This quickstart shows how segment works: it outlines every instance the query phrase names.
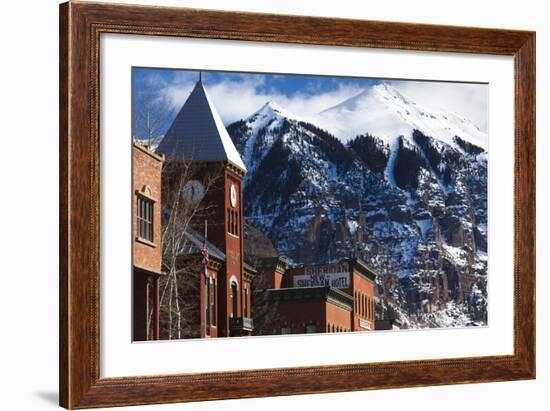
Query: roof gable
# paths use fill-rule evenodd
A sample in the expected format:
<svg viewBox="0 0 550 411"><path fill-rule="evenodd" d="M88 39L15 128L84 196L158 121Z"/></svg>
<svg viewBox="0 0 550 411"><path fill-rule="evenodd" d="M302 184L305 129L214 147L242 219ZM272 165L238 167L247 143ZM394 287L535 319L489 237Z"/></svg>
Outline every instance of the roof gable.
<svg viewBox="0 0 550 411"><path fill-rule="evenodd" d="M168 160L223 161L228 161L246 172L246 168L223 123L212 102L203 86L202 81L199 80L185 103L177 115L156 151L165 155Z"/></svg>

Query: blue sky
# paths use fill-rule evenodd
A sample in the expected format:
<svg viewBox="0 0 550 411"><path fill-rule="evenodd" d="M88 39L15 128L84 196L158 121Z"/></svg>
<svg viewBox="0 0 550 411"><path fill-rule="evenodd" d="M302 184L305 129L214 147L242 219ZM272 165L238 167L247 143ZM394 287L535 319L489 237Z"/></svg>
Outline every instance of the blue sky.
<svg viewBox="0 0 550 411"><path fill-rule="evenodd" d="M308 94L313 95L337 91L343 87L356 88L362 89L374 84L381 83L378 79L300 75L245 73L210 71L202 71L202 82L207 87L227 82L249 84L253 81L257 93L266 94L283 95L290 98L299 95ZM138 92L141 87L150 79L164 85L177 84L194 83L199 77L199 71L144 68L133 68L133 77L134 93Z"/></svg>
<svg viewBox="0 0 550 411"><path fill-rule="evenodd" d="M371 86L386 80L363 78L324 76L203 71L202 80L220 115L226 125L250 115L262 106L266 101L271 100L298 116L307 117L338 104ZM168 120L164 119L156 132L163 135L171 121L185 101L197 80L199 75L199 71L150 68L133 68L132 79L134 112L139 111L145 100L155 101L157 105L171 112ZM482 129L486 129L487 92L479 85L450 83L391 80L392 85L421 104L434 108L457 112L472 120ZM134 126L134 134L143 134L143 127Z"/></svg>

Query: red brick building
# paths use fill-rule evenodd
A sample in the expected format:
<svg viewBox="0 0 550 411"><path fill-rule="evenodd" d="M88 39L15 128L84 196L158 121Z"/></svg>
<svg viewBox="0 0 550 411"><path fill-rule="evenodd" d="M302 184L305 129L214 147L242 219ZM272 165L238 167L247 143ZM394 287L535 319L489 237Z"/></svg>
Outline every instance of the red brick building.
<svg viewBox="0 0 550 411"><path fill-rule="evenodd" d="M276 312L271 314L273 318L273 327L269 332L275 334L295 333L330 332L373 331L375 327L376 273L360 259L345 259L338 263L303 266L288 268L286 262L280 259L269 259L263 264L259 274L262 285L268 286L263 290L258 290L255 296L264 304L271 304L276 308Z"/></svg>
<svg viewBox="0 0 550 411"><path fill-rule="evenodd" d="M132 147L133 175L133 292L133 339L137 341L159 339L159 278L162 274L161 265L161 220L160 216L161 208L161 177L163 162L163 157L156 154L141 144L134 142Z"/></svg>
<svg viewBox="0 0 550 411"><path fill-rule="evenodd" d="M263 332L267 334L291 334L337 332L345 332L354 331L351 327L351 317L353 306L353 300L350 295L336 288L319 286L315 287L287 288L263 290L258 293L266 293L266 303L277 309L269 321L269 325Z"/></svg>

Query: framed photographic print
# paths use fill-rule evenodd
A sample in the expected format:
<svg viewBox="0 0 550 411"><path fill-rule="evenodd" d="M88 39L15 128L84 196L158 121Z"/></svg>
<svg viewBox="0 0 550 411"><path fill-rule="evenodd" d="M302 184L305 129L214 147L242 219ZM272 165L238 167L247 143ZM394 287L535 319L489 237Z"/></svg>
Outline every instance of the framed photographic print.
<svg viewBox="0 0 550 411"><path fill-rule="evenodd" d="M138 6L68 2L60 7L60 404L68 409L525 379L535 378L535 37L533 32Z"/></svg>

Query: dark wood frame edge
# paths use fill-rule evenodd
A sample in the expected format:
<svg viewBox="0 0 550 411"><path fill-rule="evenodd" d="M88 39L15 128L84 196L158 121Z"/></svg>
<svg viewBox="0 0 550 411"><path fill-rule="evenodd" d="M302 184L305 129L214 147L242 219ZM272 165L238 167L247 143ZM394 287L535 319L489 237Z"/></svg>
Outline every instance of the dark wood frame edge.
<svg viewBox="0 0 550 411"><path fill-rule="evenodd" d="M69 409L284 395L529 379L535 378L535 32L291 16L128 5L71 2L60 5L60 215L60 352L59 373L60 405ZM105 32L243 40L250 40L447 52L483 53L514 56L515 70L515 156L514 355L504 356L310 367L145 377L99 378L99 105L99 34Z"/></svg>

